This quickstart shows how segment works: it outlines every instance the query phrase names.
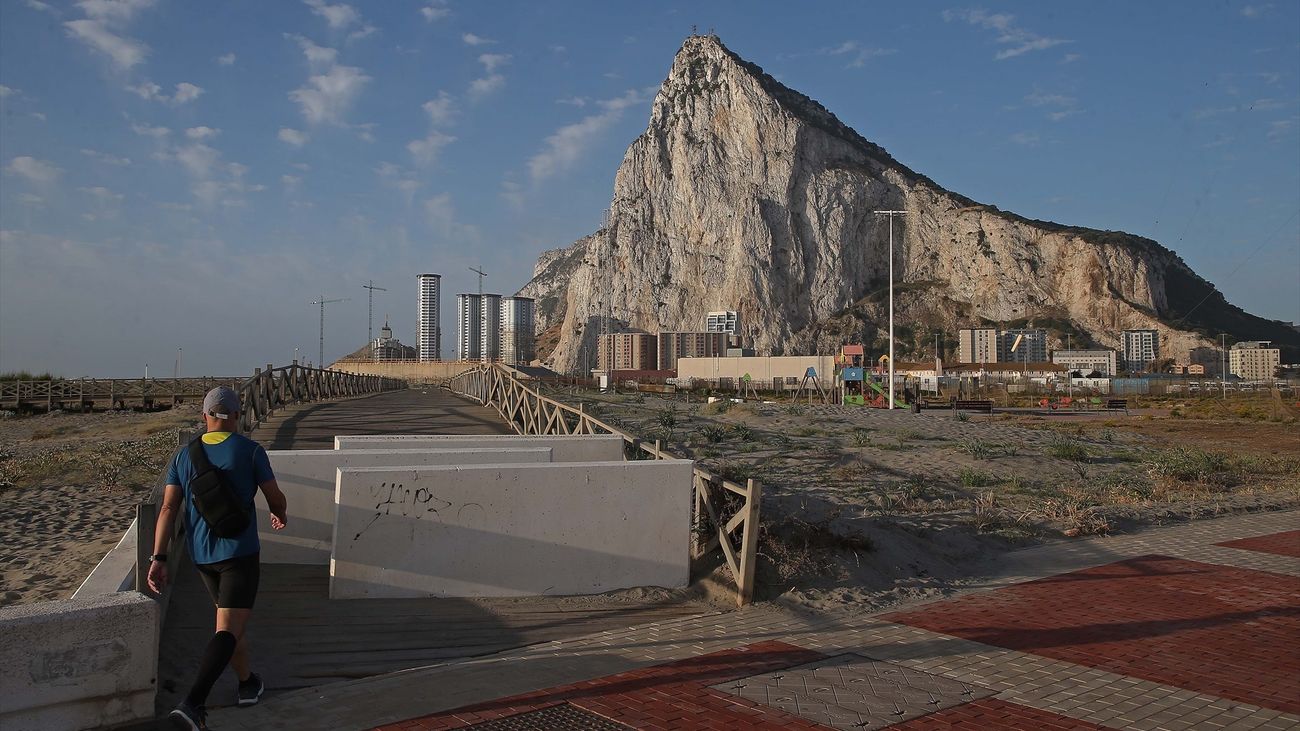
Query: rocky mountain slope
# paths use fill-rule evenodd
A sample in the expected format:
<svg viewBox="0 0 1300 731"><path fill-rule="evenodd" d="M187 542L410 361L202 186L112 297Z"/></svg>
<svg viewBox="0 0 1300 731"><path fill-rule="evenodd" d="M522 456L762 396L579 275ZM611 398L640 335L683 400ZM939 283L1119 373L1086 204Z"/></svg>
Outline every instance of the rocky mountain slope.
<svg viewBox="0 0 1300 731"><path fill-rule="evenodd" d="M953 193L904 166L811 99L788 88L729 50L715 36L693 36L684 43L655 99L648 128L631 144L617 173L607 226L564 249L545 252L538 261L534 279L519 292L538 301L538 329L553 349L542 357L558 371L591 368L602 318L611 317L617 329L702 330L708 310L739 310L743 333L760 352L783 354L828 351L843 341L879 342L887 305L888 227L878 209L908 210L895 224L895 276L901 290L896 307L899 320L923 351L931 330L948 332L986 322L1052 324L1053 331L1114 348L1121 329L1152 328L1160 330L1162 355L1183 360L1196 347L1216 347L1220 331L1240 339L1272 339L1288 350L1300 348L1300 334L1284 324L1255 317L1230 304L1171 251L1141 236L1029 220Z"/></svg>

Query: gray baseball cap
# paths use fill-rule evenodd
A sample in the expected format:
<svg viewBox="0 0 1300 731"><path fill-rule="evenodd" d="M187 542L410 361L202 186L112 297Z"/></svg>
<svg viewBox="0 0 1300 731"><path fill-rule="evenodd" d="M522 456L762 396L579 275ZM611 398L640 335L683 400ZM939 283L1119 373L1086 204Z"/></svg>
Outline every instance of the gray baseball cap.
<svg viewBox="0 0 1300 731"><path fill-rule="evenodd" d="M229 387L221 386L213 389L207 393L204 399L202 408L204 413L220 419L228 419L233 414L241 411L239 395Z"/></svg>

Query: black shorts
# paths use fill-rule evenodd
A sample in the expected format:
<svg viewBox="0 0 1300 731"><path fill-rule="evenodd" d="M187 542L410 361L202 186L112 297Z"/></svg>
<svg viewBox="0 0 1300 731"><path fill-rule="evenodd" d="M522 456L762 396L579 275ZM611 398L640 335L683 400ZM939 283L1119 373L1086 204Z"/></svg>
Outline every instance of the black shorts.
<svg viewBox="0 0 1300 731"><path fill-rule="evenodd" d="M229 608L252 609L257 594L260 576L259 553L209 564L196 564L199 573L217 608Z"/></svg>

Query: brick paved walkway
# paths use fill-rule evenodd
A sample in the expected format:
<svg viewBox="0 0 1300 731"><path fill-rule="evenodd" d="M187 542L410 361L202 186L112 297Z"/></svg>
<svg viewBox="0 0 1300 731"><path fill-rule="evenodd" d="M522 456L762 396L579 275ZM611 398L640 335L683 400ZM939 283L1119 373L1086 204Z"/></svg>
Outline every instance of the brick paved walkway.
<svg viewBox="0 0 1300 731"><path fill-rule="evenodd" d="M1300 562L1288 552L1300 512L1228 517L1149 531L1133 536L1087 539L1008 554L997 577L952 598L878 615L809 613L771 604L552 642L473 661L463 661L284 694L249 710L221 709L209 719L213 728L471 729L723 729L742 728L933 729L964 728L1300 729Z"/></svg>

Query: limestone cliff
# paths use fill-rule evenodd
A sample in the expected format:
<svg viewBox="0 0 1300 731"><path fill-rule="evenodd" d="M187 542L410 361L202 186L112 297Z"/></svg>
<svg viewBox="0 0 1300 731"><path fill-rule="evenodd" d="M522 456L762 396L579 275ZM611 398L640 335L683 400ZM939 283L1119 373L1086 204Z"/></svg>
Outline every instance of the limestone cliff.
<svg viewBox="0 0 1300 731"><path fill-rule="evenodd" d="M556 343L546 362L562 372L590 367L601 318L611 316L618 326L649 330L701 330L707 310L738 309L744 335L760 352L799 353L830 349L843 340L876 339L884 314L880 291L887 279L888 227L876 209L908 210L895 224L895 277L900 284L899 323L949 330L981 323L1049 320L1098 343L1115 347L1121 329L1159 328L1163 355L1180 358L1221 332L1245 339L1274 339L1289 348L1300 347L1300 334L1280 323L1254 317L1233 306L1169 250L1146 238L1025 219L948 191L893 159L814 101L786 87L727 49L715 36L693 36L684 43L654 101L649 126L629 147L617 173L607 226L567 248L543 253L532 280L519 294L538 300L538 328Z"/></svg>

